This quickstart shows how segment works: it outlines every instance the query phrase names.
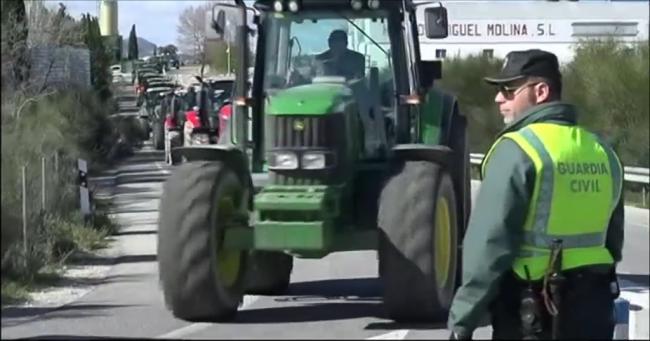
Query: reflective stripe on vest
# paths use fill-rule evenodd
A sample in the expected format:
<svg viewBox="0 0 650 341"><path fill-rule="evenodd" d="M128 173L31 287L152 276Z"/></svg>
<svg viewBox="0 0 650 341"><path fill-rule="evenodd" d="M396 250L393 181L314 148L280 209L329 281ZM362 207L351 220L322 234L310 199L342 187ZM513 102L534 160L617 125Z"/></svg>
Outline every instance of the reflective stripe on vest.
<svg viewBox="0 0 650 341"><path fill-rule="evenodd" d="M515 272L521 277L525 277L524 265L528 266L532 279L538 279L542 277L546 268L549 253L549 247L553 239L562 239L564 248L563 269L570 269L580 266L594 264L613 264L613 259L604 246L606 238L608 224L616 204L620 197L622 182L622 167L617 157L593 134L577 126L566 126L548 123L535 123L515 132L505 134L500 138L507 138L517 143L533 162L536 172L536 181L524 228L523 245L514 265ZM485 176L485 166L493 150L494 145L486 155L482 168L482 175Z"/></svg>

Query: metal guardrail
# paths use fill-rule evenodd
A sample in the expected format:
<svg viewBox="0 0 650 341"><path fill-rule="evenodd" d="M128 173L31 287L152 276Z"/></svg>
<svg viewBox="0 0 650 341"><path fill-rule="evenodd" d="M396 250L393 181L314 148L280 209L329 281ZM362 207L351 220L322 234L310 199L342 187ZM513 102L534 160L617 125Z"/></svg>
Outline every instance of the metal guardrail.
<svg viewBox="0 0 650 341"><path fill-rule="evenodd" d="M640 183L645 184L650 184L650 171L648 168L632 167L624 167L624 180L630 182ZM485 155L477 153L470 153L470 160L471 164L476 165L480 165Z"/></svg>

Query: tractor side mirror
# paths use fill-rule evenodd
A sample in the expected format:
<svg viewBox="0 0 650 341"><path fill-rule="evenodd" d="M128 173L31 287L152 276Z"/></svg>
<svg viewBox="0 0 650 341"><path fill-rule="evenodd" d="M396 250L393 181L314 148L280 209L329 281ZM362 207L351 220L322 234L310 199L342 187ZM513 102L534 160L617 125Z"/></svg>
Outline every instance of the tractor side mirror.
<svg viewBox="0 0 650 341"><path fill-rule="evenodd" d="M212 10L212 18L210 26L214 32L207 31L210 33L214 33L209 35L212 38L218 41L222 41L225 37L226 23L226 17L225 10L221 9L215 12L216 6Z"/></svg>
<svg viewBox="0 0 650 341"><path fill-rule="evenodd" d="M425 33L428 39L437 39L446 38L448 35L448 21L447 12L446 8L441 5L438 7L431 7L425 9Z"/></svg>
<svg viewBox="0 0 650 341"><path fill-rule="evenodd" d="M420 85L422 89L427 89L433 86L434 80L442 78L442 62L439 60L432 61L420 61L419 68L419 73Z"/></svg>

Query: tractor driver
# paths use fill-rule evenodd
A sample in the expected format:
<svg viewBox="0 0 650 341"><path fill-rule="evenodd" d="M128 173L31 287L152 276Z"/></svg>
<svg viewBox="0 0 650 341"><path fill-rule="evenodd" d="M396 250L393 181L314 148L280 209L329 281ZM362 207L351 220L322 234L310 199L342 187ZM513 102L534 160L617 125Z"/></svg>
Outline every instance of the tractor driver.
<svg viewBox="0 0 650 341"><path fill-rule="evenodd" d="M364 55L347 48L348 41L348 37L346 32L342 30L335 30L331 32L328 41L329 49L315 57L317 61L323 63L324 71L325 75L333 75L345 77L348 80L358 78L363 78L365 73L365 59Z"/></svg>

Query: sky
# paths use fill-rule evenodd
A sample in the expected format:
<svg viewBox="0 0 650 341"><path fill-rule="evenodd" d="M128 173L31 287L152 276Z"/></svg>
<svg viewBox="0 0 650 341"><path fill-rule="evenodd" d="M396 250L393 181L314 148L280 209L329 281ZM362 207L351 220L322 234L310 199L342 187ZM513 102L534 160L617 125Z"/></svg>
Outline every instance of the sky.
<svg viewBox="0 0 650 341"><path fill-rule="evenodd" d="M178 21L178 17L184 8L191 6L195 7L206 2L205 0L172 0L164 1L142 0L120 0L118 3L118 29L123 38L128 39L132 24L136 24L136 33L138 37L141 37L159 46L170 44L176 44L177 32L176 28ZM98 16L99 1L93 0L47 0L46 5L58 7L59 2L63 3L72 17L79 19L82 13L89 13L94 16Z"/></svg>

